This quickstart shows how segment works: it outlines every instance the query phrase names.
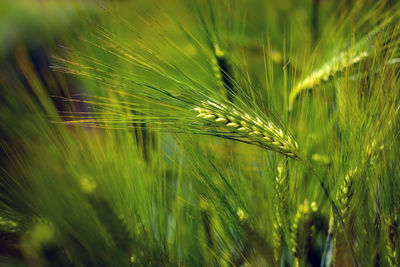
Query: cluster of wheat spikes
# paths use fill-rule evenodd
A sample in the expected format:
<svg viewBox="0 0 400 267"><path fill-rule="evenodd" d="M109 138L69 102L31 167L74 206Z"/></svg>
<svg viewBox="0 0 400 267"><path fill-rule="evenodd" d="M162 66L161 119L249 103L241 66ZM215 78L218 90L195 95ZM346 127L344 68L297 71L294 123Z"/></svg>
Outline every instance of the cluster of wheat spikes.
<svg viewBox="0 0 400 267"><path fill-rule="evenodd" d="M200 129L197 133L204 133L227 138L233 140L237 140L271 150L294 159L301 159L298 144L289 134L275 124L271 118L263 116L258 116L259 112L251 106L238 107L234 101L239 95L234 93L233 86L237 87L240 93L241 87L234 83L233 73L225 55L226 51L222 51L219 46L209 38L210 48L214 56L211 60L217 85L226 89L226 96L228 101L207 100L209 95L218 97L213 90L206 87L195 99L186 94L192 94L203 85L194 80L180 81L170 77L162 67L150 67L135 55L107 48L102 49L108 53L116 54L120 53L139 65L169 79L173 79L179 86L184 84L184 101L175 96L177 92L165 90L149 83L132 83L161 93L165 98L157 99L151 94L138 91L144 97L158 104L165 104L161 101L173 101L167 104L175 107L182 105L197 112L197 116L206 128ZM285 232L288 232L290 237L287 245L291 248L295 266L306 264L314 230L314 220L318 211L316 203L306 201L298 207L291 226L284 225L290 223L287 204L288 185L290 181L284 172L281 165L275 185L278 202L276 210L277 221L274 225L275 243L274 247L275 261L279 261L284 249ZM360 40L358 50L353 57L354 49L342 52L294 86L289 97L289 108L291 108L298 94L303 91L327 84L337 76L358 64L373 58L374 46L367 42L376 33L374 29L366 38ZM333 241L334 245L334 262L339 265L355 259L347 233L352 206L353 186L352 180L357 171L351 171L346 174L336 196L336 200L332 201L333 208L336 223ZM209 246L214 247L211 218L209 212L202 210L201 215ZM106 108L113 113L126 107L117 103ZM365 153L362 164L376 157L369 148L369 153ZM250 236L254 236L254 230L242 220L241 224L245 232L251 232ZM142 120L140 116L128 114L124 122ZM95 63L94 67L84 65L82 69L93 68L98 71L103 67L96 62L89 60L91 64ZM392 249L389 258L390 262L394 258L393 253L394 239L390 238L388 247ZM103 32L100 37L107 42L115 42ZM70 121L68 122L86 125L87 119L82 120ZM161 113L154 118L162 124L164 118ZM82 75L84 72L70 69L66 72ZM127 106L129 110L135 111L135 115L144 111ZM348 258L338 255L344 251L351 254ZM257 233L257 243L263 242ZM113 120L106 120L106 124L113 124ZM207 23L202 19L203 26L207 27ZM143 116L144 120L149 120L149 116ZM184 128L186 121L180 121ZM325 192L327 197L330 198L329 193ZM186 112L185 107L180 112ZM210 29L207 29L206 33L210 33ZM392 52L391 57L397 53ZM114 77L106 77L110 80ZM95 119L94 123L100 121ZM133 101L138 101L134 97Z"/></svg>
<svg viewBox="0 0 400 267"><path fill-rule="evenodd" d="M17 45L7 62L0 66L0 89L11 88L0 99L0 164L0 264L10 265L57 266L236 266L399 266L400 160L399 118L400 100L399 33L400 5L385 0L373 1L363 0L353 7L343 0L335 7L325 1L313 1L312 11L306 1L279 5L271 1L191 1L169 0L154 7L143 2L144 9L153 11L140 13L139 3L111 3L95 21L85 25L78 38L68 34L57 47L49 69L41 70L26 48ZM297 30L288 35L279 26L281 17ZM273 59L270 52L281 46L278 59ZM313 93L303 99L305 90ZM335 17L331 22L325 14Z"/></svg>

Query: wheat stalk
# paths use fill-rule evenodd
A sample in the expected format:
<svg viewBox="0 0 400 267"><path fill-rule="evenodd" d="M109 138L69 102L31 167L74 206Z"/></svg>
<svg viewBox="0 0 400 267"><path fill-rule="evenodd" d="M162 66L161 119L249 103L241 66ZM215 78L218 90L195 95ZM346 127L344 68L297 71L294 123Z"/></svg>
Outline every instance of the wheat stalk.
<svg viewBox="0 0 400 267"><path fill-rule="evenodd" d="M238 111L238 109L209 101L206 102L202 102L203 106L201 107L195 107L194 110L198 113L197 117L209 123L213 126L221 127L233 133L240 138L245 138L247 142L282 154L292 158L299 159L298 143L287 134L284 133L282 129L278 127L271 121L266 121L258 117L253 117L247 113Z"/></svg>

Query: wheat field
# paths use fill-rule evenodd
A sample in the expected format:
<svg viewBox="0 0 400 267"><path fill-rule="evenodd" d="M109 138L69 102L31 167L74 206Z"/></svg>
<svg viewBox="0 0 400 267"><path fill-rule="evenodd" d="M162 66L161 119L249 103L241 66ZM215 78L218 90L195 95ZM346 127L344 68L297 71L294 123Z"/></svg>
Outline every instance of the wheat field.
<svg viewBox="0 0 400 267"><path fill-rule="evenodd" d="M71 0L27 1L0 0L0 266L376 266L400 266L399 222L400 210L400 134L399 120L400 98L400 58L399 41L400 3L388 0L283 0L255 0L75 1Z"/></svg>

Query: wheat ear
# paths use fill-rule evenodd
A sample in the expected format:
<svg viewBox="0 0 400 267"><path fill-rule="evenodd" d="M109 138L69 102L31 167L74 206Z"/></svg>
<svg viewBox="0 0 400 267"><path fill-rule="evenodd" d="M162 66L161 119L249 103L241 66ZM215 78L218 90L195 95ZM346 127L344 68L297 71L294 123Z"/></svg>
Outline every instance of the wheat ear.
<svg viewBox="0 0 400 267"><path fill-rule="evenodd" d="M226 96L228 100L228 101L233 102L234 96L234 86L232 80L233 75L231 66L227 57L226 58L226 53L220 48L218 44L214 44L214 57L212 60L213 66L213 70L216 77L217 77L219 86L223 86L226 90Z"/></svg>
<svg viewBox="0 0 400 267"><path fill-rule="evenodd" d="M397 214L393 216L387 229L387 234L388 242L386 246L387 258L388 266L392 267L396 266L399 266L400 263L398 255L396 249L397 241L398 229Z"/></svg>
<svg viewBox="0 0 400 267"><path fill-rule="evenodd" d="M275 207L276 213L276 221L274 224L274 254L276 262L279 262L279 258L283 250L284 244L284 228L286 224L288 216L287 199L289 189L288 176L285 164L281 163L277 166L278 174L275 179L276 203Z"/></svg>
<svg viewBox="0 0 400 267"><path fill-rule="evenodd" d="M338 190L336 197L337 206L341 216L343 223L344 228L348 223L351 206L351 202L353 194L353 176L357 173L357 169L350 169L346 174L343 181ZM346 241L345 237L346 233L344 233L339 220L338 217L334 225L335 230L334 239L333 237L334 249L333 247L334 256L333 260L335 266L340 266L344 264L350 260L350 256L348 253L349 245Z"/></svg>
<svg viewBox="0 0 400 267"><path fill-rule="evenodd" d="M343 72L347 68L359 63L369 57L369 55L366 51L358 53L355 57L349 57L348 53L347 51L341 53L333 60L326 63L320 68L314 71L308 76L299 82L294 88L290 95L289 100L289 104L290 108L291 108L297 96L303 91L308 89L312 89L316 87L324 84L330 81L334 77L338 74Z"/></svg>
<svg viewBox="0 0 400 267"><path fill-rule="evenodd" d="M210 125L224 128L235 134L237 138L243 138L250 143L282 154L292 158L299 158L298 146L296 141L292 139L289 135L284 133L282 129L278 127L272 122L263 120L258 117L252 117L247 113L241 112L235 108L209 101L201 103L204 105L201 107L195 107L194 110L198 113L197 117L209 123Z"/></svg>
<svg viewBox="0 0 400 267"><path fill-rule="evenodd" d="M336 199L338 204L338 208L341 214L343 222L346 223L349 215L350 205L351 199L353 194L352 189L352 179L358 170L356 169L352 170L351 170L346 174L344 179L336 195ZM338 226L338 230L341 231L341 229L339 225Z"/></svg>
<svg viewBox="0 0 400 267"><path fill-rule="evenodd" d="M291 251L295 261L295 266L300 266L300 263L303 262L309 248L314 230L314 227L313 227L315 215L318 209L317 205L314 201L310 204L306 199L303 204L299 207L295 216L291 232Z"/></svg>

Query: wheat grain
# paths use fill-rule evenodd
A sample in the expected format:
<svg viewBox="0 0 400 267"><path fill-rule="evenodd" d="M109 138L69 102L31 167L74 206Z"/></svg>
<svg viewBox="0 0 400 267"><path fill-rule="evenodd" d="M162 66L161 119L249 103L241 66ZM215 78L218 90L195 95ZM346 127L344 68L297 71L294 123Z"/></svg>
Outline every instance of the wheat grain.
<svg viewBox="0 0 400 267"><path fill-rule="evenodd" d="M198 113L197 117L210 123L214 126L222 127L234 133L239 137L245 138L248 142L280 153L292 158L299 158L298 145L296 141L288 135L284 133L282 129L278 127L271 121L265 121L258 117L251 117L248 113L240 112L235 108L226 106L222 104L218 104L214 102L209 101L205 102L202 102L203 107L195 107L194 110Z"/></svg>

